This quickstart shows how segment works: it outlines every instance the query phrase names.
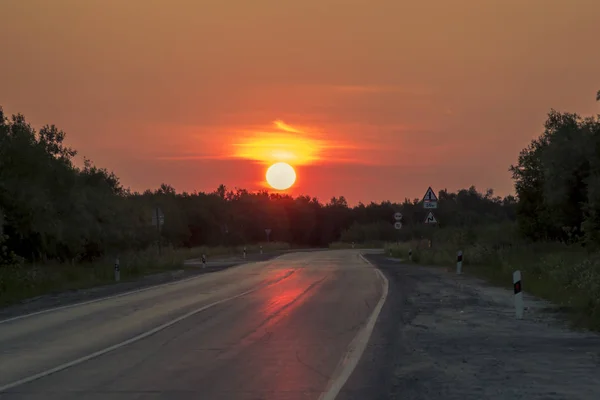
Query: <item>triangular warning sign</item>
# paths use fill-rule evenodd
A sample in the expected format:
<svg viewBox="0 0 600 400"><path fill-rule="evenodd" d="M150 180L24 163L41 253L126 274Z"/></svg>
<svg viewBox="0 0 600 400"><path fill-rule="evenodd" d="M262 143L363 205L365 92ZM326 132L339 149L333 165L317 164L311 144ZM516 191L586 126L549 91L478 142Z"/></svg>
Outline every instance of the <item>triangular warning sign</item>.
<svg viewBox="0 0 600 400"><path fill-rule="evenodd" d="M427 216L425 220L425 223L429 224L433 224L437 223L437 221L435 217L431 211L430 211Z"/></svg>
<svg viewBox="0 0 600 400"><path fill-rule="evenodd" d="M423 202L437 202L437 197L431 187L429 187L423 198Z"/></svg>

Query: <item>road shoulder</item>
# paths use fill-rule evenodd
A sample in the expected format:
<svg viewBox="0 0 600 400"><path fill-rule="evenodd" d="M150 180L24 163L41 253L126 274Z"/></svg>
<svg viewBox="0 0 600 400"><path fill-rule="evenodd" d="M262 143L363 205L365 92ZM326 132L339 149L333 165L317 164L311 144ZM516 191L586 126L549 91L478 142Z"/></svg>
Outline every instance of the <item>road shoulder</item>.
<svg viewBox="0 0 600 400"><path fill-rule="evenodd" d="M210 260L206 267L202 268L201 263L187 263L179 269L167 272L143 276L138 279L88 288L50 294L28 299L6 307L0 308L0 321L28 314L79 303L92 301L125 293L145 289L164 284L176 282L209 273L215 272L253 262L268 261L284 254L283 252L275 252L267 254L250 254L247 259L235 258Z"/></svg>
<svg viewBox="0 0 600 400"><path fill-rule="evenodd" d="M389 281L390 293L377 323L369 344L358 366L337 400L360 399L483 399L525 398L530 399L600 399L600 384L596 376L600 366L600 336L590 333L572 331L552 313L548 312L549 304L528 296L526 300L528 307L523 320L515 320L511 292L502 288L491 287L474 278L452 274L442 269L400 264L383 256L369 255L368 259L384 272Z"/></svg>

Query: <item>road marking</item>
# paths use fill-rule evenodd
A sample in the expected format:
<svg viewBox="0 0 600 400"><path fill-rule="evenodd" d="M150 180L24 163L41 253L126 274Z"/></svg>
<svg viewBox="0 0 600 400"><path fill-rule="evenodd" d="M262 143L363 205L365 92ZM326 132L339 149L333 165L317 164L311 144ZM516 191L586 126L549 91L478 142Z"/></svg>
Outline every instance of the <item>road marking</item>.
<svg viewBox="0 0 600 400"><path fill-rule="evenodd" d="M36 374L5 385L0 387L0 393L9 389L25 384L61 371L118 349L143 339L161 331L183 320L217 305L236 299L264 288L268 286L276 284L286 279L295 273L295 270L291 270L281 277L270 282L265 285L260 284L254 288L230 297L216 301L192 311L186 314L161 325L139 335L88 355Z"/></svg>
<svg viewBox="0 0 600 400"><path fill-rule="evenodd" d="M134 290L86 301L47 309L27 314L17 316L2 320L0 320L0 324L6 323L34 316L52 312L76 307L95 303L111 299L113 299L131 295L144 292L149 290L156 289L186 282L206 276L205 272L192 277L161 284L149 286L149 287ZM245 263L241 262L240 265L249 264L254 264L252 263ZM222 270L223 271L230 269L226 268ZM214 273L221 271L215 271ZM274 259L269 261L276 260Z"/></svg>
<svg viewBox="0 0 600 400"><path fill-rule="evenodd" d="M335 400L340 391L356 367L364 351L369 340L377 320L388 294L389 282L382 272L370 262L360 253L360 258L365 262L372 266L382 281L382 294L367 322L350 343L346 353L338 364L324 392L320 395L319 400Z"/></svg>
<svg viewBox="0 0 600 400"><path fill-rule="evenodd" d="M263 287L261 286L255 288L236 295L209 304L199 308L141 334L129 339L88 355L36 374L5 385L0 387L0 392L22 385L53 374L95 358L123 347L143 339L161 331L183 320L208 309L215 306L238 298L259 290Z"/></svg>

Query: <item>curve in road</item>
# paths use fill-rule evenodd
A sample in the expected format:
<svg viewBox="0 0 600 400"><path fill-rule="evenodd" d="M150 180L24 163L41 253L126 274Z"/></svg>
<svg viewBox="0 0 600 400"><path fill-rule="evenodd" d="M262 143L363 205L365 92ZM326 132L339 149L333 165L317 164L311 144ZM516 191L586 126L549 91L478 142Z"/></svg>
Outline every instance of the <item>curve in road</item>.
<svg viewBox="0 0 600 400"><path fill-rule="evenodd" d="M0 389L2 398L17 399L174 398L233 399L333 399L358 361L386 296L385 278L354 251L326 251L322 252L289 254L268 262L250 264L213 274L128 295L51 311L3 323L0 327Z"/></svg>

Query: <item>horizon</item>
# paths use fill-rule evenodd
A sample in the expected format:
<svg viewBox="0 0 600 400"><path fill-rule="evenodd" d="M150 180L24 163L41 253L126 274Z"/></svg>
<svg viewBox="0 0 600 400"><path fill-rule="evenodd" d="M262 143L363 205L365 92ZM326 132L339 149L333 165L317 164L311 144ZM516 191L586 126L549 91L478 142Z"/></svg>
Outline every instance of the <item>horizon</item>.
<svg viewBox="0 0 600 400"><path fill-rule="evenodd" d="M243 187L231 187L223 183L212 189L200 190L195 189L191 191L182 190L178 190L167 182L163 182L154 188L150 188L134 189L121 181L121 179L115 174L121 188L133 195L143 195L147 192L154 193L159 192L165 184L178 195L213 194L217 194L220 187L223 186L227 193L236 193L239 191L244 191L252 195L256 195L265 193L270 196L274 195L283 197L288 196L294 199L301 197L307 197L311 199L315 199L324 206L334 198L340 199L343 198L351 209L362 205L367 206L370 204L380 205L387 202L394 204L402 204L408 200L412 203L416 204L423 201L416 197L411 197L405 196L404 198L395 200L389 199L384 199L377 201L372 200L367 202L359 201L350 201L342 194L335 194L328 198L323 198L306 193L289 190L279 190L271 186L266 182L261 182L260 188L250 190ZM78 153L76 149L70 148L70 150L74 150L76 154L69 159L73 167L82 171L85 165L85 160L89 161L91 166L105 170L110 174L115 172L103 166L95 164L94 161ZM500 195L491 187L479 188L475 187L476 191L484 197L489 190L492 190L493 197L505 199L511 197L516 198L514 193L509 193L505 195ZM446 187L437 189L432 189L437 196L441 191L458 194L461 190L470 190L474 185L451 190ZM0 104L0 111L2 111L5 118L11 123L11 116L17 115L21 115L25 118L25 122L29 124L26 116L19 113L11 114L7 114ZM32 131L38 134L40 130L32 126ZM423 192L426 195L430 187ZM64 143L68 148L68 140ZM51 124L43 124L49 126L54 126ZM60 131L60 127L55 127Z"/></svg>
<svg viewBox="0 0 600 400"><path fill-rule="evenodd" d="M316 197L322 201L342 195L352 204L421 198L427 189L455 191L474 186L481 192L491 187L499 197L515 193L508 167L516 162L520 151L543 132L544 117L552 109L588 115L599 112L594 96L599 85L600 54L589 50L600 33L595 16L600 13L600 3L584 0L566 3L544 1L487 3L473 1L437 2L437 6L382 0L375 8L360 0L335 7L335 0L283 4L269 0L254 5L232 0L206 5L181 0L174 3L143 3L91 0L83 4L68 0L55 1L52 8L41 7L45 2L9 0L2 5L7 11L0 35L12 39L4 44L4 54L20 55L3 59L0 72L8 80L0 93L0 103L7 115L22 113L35 129L51 123L67 133L66 143L78 151L77 164L81 166L83 156L118 176L123 186L141 192L167 183L179 192L213 192L220 184L253 192L265 189L265 170L276 161L289 162L297 172L297 181L289 190L269 192ZM560 47L561 57L549 57Z"/></svg>

